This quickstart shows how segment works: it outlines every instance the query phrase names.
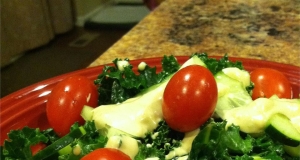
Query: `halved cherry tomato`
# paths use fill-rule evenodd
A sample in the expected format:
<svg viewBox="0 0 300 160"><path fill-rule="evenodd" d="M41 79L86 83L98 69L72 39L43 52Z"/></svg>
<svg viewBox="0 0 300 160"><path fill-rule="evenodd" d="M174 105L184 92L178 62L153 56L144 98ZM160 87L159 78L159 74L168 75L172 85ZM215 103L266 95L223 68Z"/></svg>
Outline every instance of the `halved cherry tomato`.
<svg viewBox="0 0 300 160"><path fill-rule="evenodd" d="M101 148L93 151L82 158L80 159L83 160L131 160L131 158L127 155L121 151L117 149L109 148Z"/></svg>
<svg viewBox="0 0 300 160"><path fill-rule="evenodd" d="M260 68L253 70L250 74L250 78L251 80L254 84L254 88L252 91L252 99L256 99L260 97L264 97L268 98L274 95L276 95L280 98L288 98L288 99L292 98L292 89L291 85L285 75L279 71L269 68Z"/></svg>
<svg viewBox="0 0 300 160"><path fill-rule="evenodd" d="M173 129L182 132L187 132L196 129L206 122L212 115L216 106L217 99L218 95L217 89L217 85L213 75L207 68L197 65L192 65L184 68L175 73L168 83L164 91L162 103L163 116L168 125Z"/></svg>
<svg viewBox="0 0 300 160"><path fill-rule="evenodd" d="M78 123L83 125L84 121L80 114L84 105L87 105L92 107L96 107L98 103L98 95L97 88L92 81L85 77L81 76L73 76L63 80L56 85L52 90L51 94L49 96L47 104L46 109L47 116L49 123L56 133L60 136L66 135L70 130L70 126L76 122L80 122Z"/></svg>

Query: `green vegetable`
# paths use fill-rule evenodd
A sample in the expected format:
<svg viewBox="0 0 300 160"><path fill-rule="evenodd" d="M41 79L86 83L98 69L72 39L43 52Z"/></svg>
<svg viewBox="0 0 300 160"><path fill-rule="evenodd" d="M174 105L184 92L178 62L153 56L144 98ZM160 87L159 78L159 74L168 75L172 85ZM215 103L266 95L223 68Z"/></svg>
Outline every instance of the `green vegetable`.
<svg viewBox="0 0 300 160"><path fill-rule="evenodd" d="M82 118L86 121L91 120L93 115L92 112L92 110L95 108L85 105L84 105L80 115L81 115Z"/></svg>
<svg viewBox="0 0 300 160"><path fill-rule="evenodd" d="M205 53L195 53L191 55L194 56L194 55L198 56L206 65L206 66L214 75L221 71L222 69L231 67L235 67L240 69L243 70L244 68L241 62L237 61L236 62L230 61L226 53L222 58L218 59L207 57L209 56Z"/></svg>
<svg viewBox="0 0 300 160"><path fill-rule="evenodd" d="M226 121L219 122L211 121L205 125L201 131L194 140L192 145L192 149L189 156L189 160L202 159L216 159L241 160L264 159L268 159L277 160L284 158L289 159L292 158L285 154L282 144L273 141L268 135L264 134L257 137L253 137L247 134L240 132L239 127L232 125L225 129Z"/></svg>
<svg viewBox="0 0 300 160"><path fill-rule="evenodd" d="M269 134L270 136L274 138L274 140L278 141L286 145L292 146L295 147L300 145L300 134L296 129L291 122L289 118L282 114L275 114L270 117L268 126L266 127L265 132Z"/></svg>
<svg viewBox="0 0 300 160"><path fill-rule="evenodd" d="M50 139L45 135L37 128L38 129L34 129L27 127L25 127L21 130L13 130L8 133L9 140L5 140L3 150L3 156L7 159L30 159L32 158L32 154L30 148L30 146L37 144L40 142L47 143Z"/></svg>
<svg viewBox="0 0 300 160"><path fill-rule="evenodd" d="M31 158L34 160L40 160L45 159L53 155L54 154L56 154L62 149L73 142L74 141L79 138L86 134L86 132L84 128L82 127L78 127L78 128L71 130L68 134L54 142L50 145L48 146L44 149L40 151L35 155Z"/></svg>
<svg viewBox="0 0 300 160"><path fill-rule="evenodd" d="M248 154L252 150L252 146L253 138L248 135L244 140L241 136L239 132L239 128L236 126L230 126L227 131L225 128L226 122L224 121L219 123L213 121L205 126L194 140L192 145L192 149L188 158L192 160L197 159L227 159L232 156L229 154Z"/></svg>
<svg viewBox="0 0 300 160"><path fill-rule="evenodd" d="M165 155L167 154L175 148L180 146L180 142L184 136L184 133L178 132L173 130L167 125L165 121L161 121L156 129L152 132L147 133L145 138L139 140L142 142L139 145L139 151L137 155L135 156L135 160L143 160L150 157L157 157L162 160L163 159L165 159ZM151 144L151 147L146 146ZM152 137L155 136L155 138Z"/></svg>
<svg viewBox="0 0 300 160"><path fill-rule="evenodd" d="M99 134L98 130L95 127L95 123L92 121L88 121L81 127L83 127L86 133L86 134L78 139L75 140L69 145L72 151L67 154L61 155L59 156L59 160L80 160L80 158L98 148L100 148L104 147L107 141L107 137L103 135ZM72 131L75 130L80 127L78 124L74 124L71 129Z"/></svg>
<svg viewBox="0 0 300 160"><path fill-rule="evenodd" d="M244 71L237 68L226 68L226 72L222 70L216 74L215 75L215 79L217 83L218 87L218 99L215 111L221 118L226 110L238 107L244 106L252 102L252 99L250 95L246 89L246 87L250 85L250 77L249 73ZM240 79L238 80L237 81L236 75L239 75ZM230 73L226 73L229 72L234 72L235 76ZM244 82L247 80L243 80L248 78L249 82ZM229 71L232 70L234 71Z"/></svg>
<svg viewBox="0 0 300 160"><path fill-rule="evenodd" d="M76 122L71 128L70 133L60 139L51 128L46 130L40 131L39 129L35 129L27 127L25 127L21 130L15 130L11 131L8 135L10 140L5 140L4 146L1 149L1 153L2 159L10 160L21 159L36 159L40 160L45 159L57 159L58 155L60 159L67 159L74 160L79 159L83 156L95 149L98 148L104 147L107 141L107 137L100 135L96 129L93 121L87 121L84 126L80 126ZM48 146L33 156L29 147L41 142L48 144ZM79 146L81 151L78 155L74 155L73 149L74 150L75 146ZM65 154L60 156L59 154Z"/></svg>
<svg viewBox="0 0 300 160"><path fill-rule="evenodd" d="M284 149L287 153L288 154L293 157L297 157L300 158L300 145L299 145L295 147L284 145Z"/></svg>
<svg viewBox="0 0 300 160"><path fill-rule="evenodd" d="M162 82L165 78L174 73L178 70L180 66L175 57L173 56L164 56L162 60L162 72L156 74L156 67L151 67L147 65L144 70L138 70L139 74L134 73L133 66L129 63L129 65L120 70L118 67L118 61L121 61L121 59L116 59L112 62L116 65L114 66L105 66L102 72L94 82L98 86L99 97L99 101L102 105L105 104L113 104L122 102L130 98L136 96L140 92L145 89L155 84ZM124 60L129 62L129 59Z"/></svg>

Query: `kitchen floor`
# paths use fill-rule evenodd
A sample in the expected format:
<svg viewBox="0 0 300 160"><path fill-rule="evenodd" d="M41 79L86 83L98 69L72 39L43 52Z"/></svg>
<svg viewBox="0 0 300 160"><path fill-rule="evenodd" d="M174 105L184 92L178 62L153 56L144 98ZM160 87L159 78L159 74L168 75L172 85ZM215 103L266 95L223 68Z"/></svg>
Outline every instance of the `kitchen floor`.
<svg viewBox="0 0 300 160"><path fill-rule="evenodd" d="M127 33L129 29L120 29L116 30L110 29L88 29L77 27L75 27L72 31L58 36L51 41L48 45L29 51L10 65L1 68L1 97L3 97L25 87L46 79L62 74L85 68L105 51L126 33Z"/></svg>

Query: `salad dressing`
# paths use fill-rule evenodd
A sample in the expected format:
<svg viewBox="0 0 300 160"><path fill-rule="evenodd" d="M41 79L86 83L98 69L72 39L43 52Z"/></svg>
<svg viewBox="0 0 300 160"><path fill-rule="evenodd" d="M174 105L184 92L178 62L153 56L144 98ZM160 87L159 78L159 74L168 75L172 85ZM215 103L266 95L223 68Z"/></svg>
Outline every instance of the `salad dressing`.
<svg viewBox="0 0 300 160"><path fill-rule="evenodd" d="M235 108L225 111L221 119L225 119L228 121L228 125L233 124L238 125L243 132L250 133L259 133L263 132L268 123L269 117L277 113L280 113L288 117L295 128L300 132L300 115L299 100L297 99L290 100L274 98L274 97L269 99L265 98L259 98L245 106Z"/></svg>
<svg viewBox="0 0 300 160"><path fill-rule="evenodd" d="M156 88L144 95L131 99L119 104L109 105L103 105L98 107L93 110L93 114L92 118L95 122L97 129L101 129L110 126L120 130L135 137L144 137L147 132L151 132L157 127L159 122L163 119L161 101L164 89L167 83L165 81L161 86Z"/></svg>
<svg viewBox="0 0 300 160"><path fill-rule="evenodd" d="M118 149L125 153L126 154L132 159L134 159L134 158L138 152L139 151L138 144L137 140L129 136L125 135L117 135L109 137L108 141L105 147L108 148L113 148Z"/></svg>
<svg viewBox="0 0 300 160"><path fill-rule="evenodd" d="M198 134L200 131L200 129L195 129L197 130L194 130L190 132L185 133L185 135L182 141L181 142L181 146L177 148L176 148L167 155L166 154L166 159L171 159L175 157L179 157L189 154L190 151L192 146L192 143L194 139Z"/></svg>

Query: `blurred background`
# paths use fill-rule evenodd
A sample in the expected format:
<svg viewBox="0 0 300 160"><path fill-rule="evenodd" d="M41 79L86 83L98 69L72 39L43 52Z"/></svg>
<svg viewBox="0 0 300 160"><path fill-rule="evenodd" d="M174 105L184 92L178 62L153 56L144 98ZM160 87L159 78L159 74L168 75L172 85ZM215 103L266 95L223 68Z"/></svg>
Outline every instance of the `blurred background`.
<svg viewBox="0 0 300 160"><path fill-rule="evenodd" d="M23 1L17 0L1 0L1 87L1 98L20 89L40 81L65 73L85 68L132 28L135 25L155 8L162 0L63 0L42 0L38 1L32 0Z"/></svg>

